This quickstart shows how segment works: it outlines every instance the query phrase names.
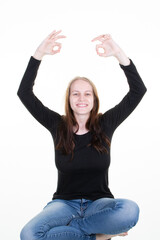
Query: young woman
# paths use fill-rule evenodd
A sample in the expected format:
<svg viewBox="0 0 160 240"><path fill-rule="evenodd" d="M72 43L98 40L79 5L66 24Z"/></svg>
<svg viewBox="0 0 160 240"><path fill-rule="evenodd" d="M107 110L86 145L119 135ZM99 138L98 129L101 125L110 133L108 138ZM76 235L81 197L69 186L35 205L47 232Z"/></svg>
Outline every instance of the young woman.
<svg viewBox="0 0 160 240"><path fill-rule="evenodd" d="M33 87L39 66L44 56L48 54L53 55L59 53L61 49L61 43L55 41L61 38L65 38L65 35L59 35L61 31L54 31L40 44L35 53L30 59L26 70L21 82L17 93L22 102L29 111L52 135L55 149L55 162L58 172L58 178L57 189L53 196L52 200L46 205L42 211L25 225L21 232L21 240L36 240L40 239L47 240L73 240L81 239L86 240L102 240L109 239L116 236L125 236L132 227L136 225L139 217L139 207L134 201L126 199L115 199L108 186L108 170L110 163L110 146L112 137L115 130L130 114L136 107L146 92L146 88L132 60L128 58L121 48L116 44L110 35L101 35L93 39L92 41L100 40L101 44L96 44L96 50L98 55L104 57L114 56L118 61L121 68L125 73L130 89L121 102L111 109L102 114L98 113L99 105L98 95L94 84L88 79L84 77L77 77L70 82L66 92L65 115L61 115L48 108L37 98L33 92ZM103 48L103 53L99 50Z"/></svg>

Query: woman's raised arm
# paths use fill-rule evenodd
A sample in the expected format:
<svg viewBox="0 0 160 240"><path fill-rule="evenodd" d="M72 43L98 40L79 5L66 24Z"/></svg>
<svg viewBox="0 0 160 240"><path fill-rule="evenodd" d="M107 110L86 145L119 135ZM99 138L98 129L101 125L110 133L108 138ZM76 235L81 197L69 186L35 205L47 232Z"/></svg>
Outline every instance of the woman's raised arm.
<svg viewBox="0 0 160 240"><path fill-rule="evenodd" d="M61 51L61 43L56 42L56 40L60 38L64 38L66 36L58 36L58 35L61 31L55 32L57 31L54 31L40 44L35 53L30 59L27 67L18 89L17 94L22 102L28 110L32 115L38 121L45 127L49 130L54 128L54 127L60 119L60 115L57 113L51 110L45 106L43 104L35 95L33 91L34 82L36 78L39 66L40 66L43 56L48 55L46 54L53 55ZM56 50L55 47L59 47Z"/></svg>
<svg viewBox="0 0 160 240"><path fill-rule="evenodd" d="M134 64L131 59L128 58L124 52L112 38L109 34L105 34L107 35L101 35L93 39L92 41L97 41L97 40L101 41L101 44L97 44L96 47L97 54L102 57L107 57L112 56L116 58L119 62L120 67L122 68L127 78L127 81L129 85L129 91L124 97L116 106L111 109L110 109L103 114L104 125L112 129L112 133L131 113L136 107L139 103L147 90ZM103 53L101 50L99 49L103 49Z"/></svg>

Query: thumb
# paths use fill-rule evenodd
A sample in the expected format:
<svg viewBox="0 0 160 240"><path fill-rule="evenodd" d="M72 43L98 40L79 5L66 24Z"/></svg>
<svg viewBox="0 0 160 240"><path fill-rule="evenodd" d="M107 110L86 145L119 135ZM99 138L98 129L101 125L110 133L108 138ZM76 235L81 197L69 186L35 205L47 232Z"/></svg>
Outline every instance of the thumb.
<svg viewBox="0 0 160 240"><path fill-rule="evenodd" d="M96 51L99 56L105 56L106 55L106 51L103 45L101 44L97 45L96 46Z"/></svg>

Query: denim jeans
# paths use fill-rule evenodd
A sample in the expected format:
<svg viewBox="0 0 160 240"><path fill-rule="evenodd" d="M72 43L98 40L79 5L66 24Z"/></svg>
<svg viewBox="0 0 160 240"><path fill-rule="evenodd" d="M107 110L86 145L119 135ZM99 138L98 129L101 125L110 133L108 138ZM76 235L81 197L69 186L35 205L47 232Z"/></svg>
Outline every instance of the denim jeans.
<svg viewBox="0 0 160 240"><path fill-rule="evenodd" d="M96 240L96 234L106 234L113 235L121 233L126 232L136 225L139 217L139 208L137 204L133 201L127 199L123 199L101 198L93 201L82 198L83 199L62 200L64 199L55 199L48 203L39 214L29 221L23 228L20 235L22 240L89 240Z"/></svg>

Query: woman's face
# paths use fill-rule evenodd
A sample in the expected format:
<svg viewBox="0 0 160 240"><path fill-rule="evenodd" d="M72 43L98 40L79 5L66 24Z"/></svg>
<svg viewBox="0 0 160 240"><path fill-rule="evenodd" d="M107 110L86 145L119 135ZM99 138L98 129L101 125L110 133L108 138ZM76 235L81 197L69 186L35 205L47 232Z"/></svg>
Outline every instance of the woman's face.
<svg viewBox="0 0 160 240"><path fill-rule="evenodd" d="M71 84L70 90L70 94L69 98L70 102L70 105L73 111L76 116L81 115L88 115L89 118L90 112L92 110L94 102L94 96L92 87L87 81L80 79L79 79L75 81Z"/></svg>

